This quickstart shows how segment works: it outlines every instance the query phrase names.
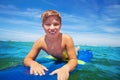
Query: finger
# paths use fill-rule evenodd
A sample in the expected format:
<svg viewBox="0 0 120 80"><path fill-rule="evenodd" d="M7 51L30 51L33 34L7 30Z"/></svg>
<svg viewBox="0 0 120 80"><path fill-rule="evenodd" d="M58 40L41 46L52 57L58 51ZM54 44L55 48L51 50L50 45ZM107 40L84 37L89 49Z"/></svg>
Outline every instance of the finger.
<svg viewBox="0 0 120 80"><path fill-rule="evenodd" d="M58 80L62 80L60 78L62 77L58 74L57 79Z"/></svg>
<svg viewBox="0 0 120 80"><path fill-rule="evenodd" d="M34 73L32 67L30 70L30 74L33 74Z"/></svg>
<svg viewBox="0 0 120 80"><path fill-rule="evenodd" d="M38 75L38 73L35 69L34 74L34 75Z"/></svg>
<svg viewBox="0 0 120 80"><path fill-rule="evenodd" d="M39 70L38 68L38 72L40 76L45 75L45 74L44 70L40 68Z"/></svg>
<svg viewBox="0 0 120 80"><path fill-rule="evenodd" d="M57 74L57 70L56 70L51 73L49 74L52 75Z"/></svg>
<svg viewBox="0 0 120 80"><path fill-rule="evenodd" d="M44 66L41 67L46 71L48 71L48 69Z"/></svg>
<svg viewBox="0 0 120 80"><path fill-rule="evenodd" d="M38 68L35 68L34 71L34 75L39 75L39 71Z"/></svg>
<svg viewBox="0 0 120 80"><path fill-rule="evenodd" d="M38 75L37 71L32 69L30 70L30 74Z"/></svg>
<svg viewBox="0 0 120 80"><path fill-rule="evenodd" d="M65 80L62 74L58 74L57 79L58 80Z"/></svg>
<svg viewBox="0 0 120 80"><path fill-rule="evenodd" d="M60 73L58 73L57 80L68 80L68 77L65 73L64 75Z"/></svg>

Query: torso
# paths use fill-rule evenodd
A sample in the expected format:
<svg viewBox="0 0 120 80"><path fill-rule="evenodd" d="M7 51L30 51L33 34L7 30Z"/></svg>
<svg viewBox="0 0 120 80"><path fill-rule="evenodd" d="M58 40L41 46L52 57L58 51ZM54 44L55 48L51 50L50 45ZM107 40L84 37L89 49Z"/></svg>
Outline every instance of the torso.
<svg viewBox="0 0 120 80"><path fill-rule="evenodd" d="M64 38L64 34L60 34L60 35L57 41L50 41L46 40L46 39L45 35L43 39L45 40L43 40L44 44L43 49L49 54L59 59L62 59L63 57L63 53L62 55L63 51L67 48L64 46L66 46L65 42L63 36Z"/></svg>

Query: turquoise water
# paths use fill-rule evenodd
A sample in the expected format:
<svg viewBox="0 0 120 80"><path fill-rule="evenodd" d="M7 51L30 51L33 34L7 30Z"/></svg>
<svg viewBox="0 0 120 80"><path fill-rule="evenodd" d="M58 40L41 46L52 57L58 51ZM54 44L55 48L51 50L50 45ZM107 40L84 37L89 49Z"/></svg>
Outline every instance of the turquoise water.
<svg viewBox="0 0 120 80"><path fill-rule="evenodd" d="M82 68L76 72L72 75L72 77L71 75L69 80L119 80L120 78L120 57L119 59L120 53L120 47L113 47L97 46L81 46L81 50L84 50L88 49L92 51L93 53L93 60L92 58L91 62L87 63L86 65L82 66ZM32 47L33 43L31 42L17 42L5 41L7 42L3 41L0 41L0 70L1 70L18 65L22 65L23 61L23 60ZM37 58L43 57L47 54L43 51L41 51L39 56Z"/></svg>

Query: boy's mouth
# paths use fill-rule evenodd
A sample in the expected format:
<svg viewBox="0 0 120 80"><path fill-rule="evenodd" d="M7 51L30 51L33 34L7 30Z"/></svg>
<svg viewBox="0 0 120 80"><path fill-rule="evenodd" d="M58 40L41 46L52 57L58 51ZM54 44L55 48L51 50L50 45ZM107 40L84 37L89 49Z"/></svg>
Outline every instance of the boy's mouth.
<svg viewBox="0 0 120 80"><path fill-rule="evenodd" d="M55 34L56 32L56 30L52 30L54 31L49 31L50 34Z"/></svg>

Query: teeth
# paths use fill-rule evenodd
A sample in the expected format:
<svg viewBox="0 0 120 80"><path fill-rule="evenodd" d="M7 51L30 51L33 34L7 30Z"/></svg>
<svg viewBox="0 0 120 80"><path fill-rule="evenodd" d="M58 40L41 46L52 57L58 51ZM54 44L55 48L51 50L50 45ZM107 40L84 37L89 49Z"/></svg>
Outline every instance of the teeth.
<svg viewBox="0 0 120 80"><path fill-rule="evenodd" d="M51 32L49 33L54 34L56 32Z"/></svg>
<svg viewBox="0 0 120 80"><path fill-rule="evenodd" d="M53 34L57 31L55 30L53 31L49 31L49 33Z"/></svg>

